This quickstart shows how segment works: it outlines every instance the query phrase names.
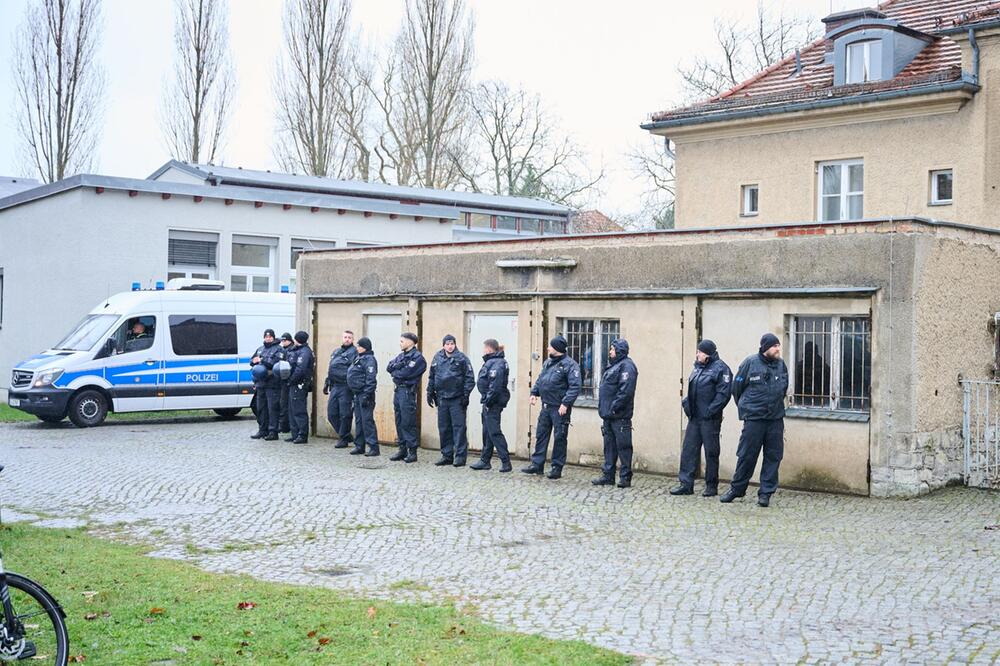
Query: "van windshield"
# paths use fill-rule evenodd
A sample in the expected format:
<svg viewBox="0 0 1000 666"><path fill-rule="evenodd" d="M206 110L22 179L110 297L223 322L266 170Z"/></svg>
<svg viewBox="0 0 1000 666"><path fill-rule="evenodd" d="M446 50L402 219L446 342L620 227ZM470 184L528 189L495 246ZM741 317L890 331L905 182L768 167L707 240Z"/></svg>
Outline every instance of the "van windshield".
<svg viewBox="0 0 1000 666"><path fill-rule="evenodd" d="M105 338L112 325L119 319L119 315L106 314L88 315L61 341L52 349L72 351L88 351Z"/></svg>

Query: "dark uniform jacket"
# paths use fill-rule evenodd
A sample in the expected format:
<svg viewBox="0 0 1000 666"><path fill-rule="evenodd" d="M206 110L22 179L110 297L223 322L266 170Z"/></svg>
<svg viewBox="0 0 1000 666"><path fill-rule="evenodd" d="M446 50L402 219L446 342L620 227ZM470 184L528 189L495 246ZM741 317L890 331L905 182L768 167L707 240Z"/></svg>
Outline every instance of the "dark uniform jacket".
<svg viewBox="0 0 1000 666"><path fill-rule="evenodd" d="M354 345L343 345L334 350L330 358L328 366L328 372L326 380L326 386L331 387L338 384L346 384L347 380L347 373L350 366L357 356L357 351Z"/></svg>
<svg viewBox="0 0 1000 666"><path fill-rule="evenodd" d="M785 413L784 402L789 383L787 366L782 359L769 359L758 353L746 358L738 369L734 382L732 393L738 407L740 420L767 420L783 418Z"/></svg>
<svg viewBox="0 0 1000 666"><path fill-rule="evenodd" d="M427 366L425 359L417 348L413 347L408 352L402 352L386 365L388 370L396 387L413 387L417 385Z"/></svg>
<svg viewBox="0 0 1000 666"><path fill-rule="evenodd" d="M483 356L483 363L477 379L477 388L481 396L481 403L488 408L505 408L511 398L508 387L509 367L502 350Z"/></svg>
<svg viewBox="0 0 1000 666"><path fill-rule="evenodd" d="M733 384L732 374L729 366L720 359L716 352L707 361L704 365L696 361L688 380L687 395L682 402L683 409L689 419L717 420L722 418L724 409L731 397Z"/></svg>
<svg viewBox="0 0 1000 666"><path fill-rule="evenodd" d="M462 352L456 349L450 357L442 350L438 351L433 358L429 373L428 386L428 399L440 400L460 398L467 401L472 390L476 384L476 380L471 362Z"/></svg>
<svg viewBox="0 0 1000 666"><path fill-rule="evenodd" d="M579 364L566 354L557 357L550 356L545 362L540 373L531 390L532 395L540 397L543 403L547 405L564 405L569 407L573 405L579 394L581 386L581 376Z"/></svg>
<svg viewBox="0 0 1000 666"><path fill-rule="evenodd" d="M268 376L259 384L270 386L280 384L280 379L272 371L275 364L284 358L284 351L276 340L270 344L265 344L259 347L253 355L260 358L260 364L268 369ZM255 365L251 360L251 366Z"/></svg>
<svg viewBox="0 0 1000 666"><path fill-rule="evenodd" d="M289 385L303 385L303 388L309 389L312 383L314 363L314 355L311 349L307 344L303 344L292 349L288 359L291 366L291 373L288 381Z"/></svg>
<svg viewBox="0 0 1000 666"><path fill-rule="evenodd" d="M628 344L623 340L617 340L612 343L614 347L616 355L614 359L610 359L609 365L602 376L599 391L598 411L600 418L614 420L629 419L633 416L634 402L638 372L636 365L628 355Z"/></svg>
<svg viewBox="0 0 1000 666"><path fill-rule="evenodd" d="M377 372L378 364L373 352L369 351L358 355L348 369L347 378L347 384L353 395L369 401L374 405L377 382Z"/></svg>

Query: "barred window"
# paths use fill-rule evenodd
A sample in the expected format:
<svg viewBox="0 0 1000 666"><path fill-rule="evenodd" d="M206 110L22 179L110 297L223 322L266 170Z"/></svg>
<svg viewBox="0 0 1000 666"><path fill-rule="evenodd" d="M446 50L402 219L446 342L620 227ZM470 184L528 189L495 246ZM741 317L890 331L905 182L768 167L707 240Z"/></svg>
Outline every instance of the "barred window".
<svg viewBox="0 0 1000 666"><path fill-rule="evenodd" d="M802 316L793 318L792 337L793 390L791 403L795 406L812 409L866 412L870 410L871 360L871 323L869 317L827 317Z"/></svg>
<svg viewBox="0 0 1000 666"><path fill-rule="evenodd" d="M580 398L596 398L600 377L609 360L608 350L611 343L620 336L620 320L582 319L560 319L559 323L562 334L567 340L567 355L577 361L581 370L581 385Z"/></svg>

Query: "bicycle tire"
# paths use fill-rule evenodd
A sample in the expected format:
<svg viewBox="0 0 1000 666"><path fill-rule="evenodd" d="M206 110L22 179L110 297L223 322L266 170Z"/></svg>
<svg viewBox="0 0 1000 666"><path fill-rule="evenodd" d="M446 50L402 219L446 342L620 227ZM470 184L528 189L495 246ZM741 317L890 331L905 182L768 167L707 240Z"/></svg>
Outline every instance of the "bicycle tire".
<svg viewBox="0 0 1000 666"><path fill-rule="evenodd" d="M69 654L69 637L64 612L54 597L42 587L33 581L16 573L6 572L7 585L11 588L17 589L31 597L43 608L53 625L56 637L56 644L55 666L67 666Z"/></svg>

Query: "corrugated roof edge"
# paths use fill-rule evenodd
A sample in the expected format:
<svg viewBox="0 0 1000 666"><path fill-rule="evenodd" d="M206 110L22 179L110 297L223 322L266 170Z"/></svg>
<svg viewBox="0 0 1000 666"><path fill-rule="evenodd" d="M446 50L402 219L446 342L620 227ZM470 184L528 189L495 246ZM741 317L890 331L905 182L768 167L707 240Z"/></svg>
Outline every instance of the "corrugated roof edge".
<svg viewBox="0 0 1000 666"><path fill-rule="evenodd" d="M343 185L342 190L355 189L360 193L342 193L338 196L364 196L363 190L369 188L371 197L382 199L398 197L424 200L436 205L467 206L540 214L568 216L575 210L568 206L537 198L479 194L474 192L463 192L404 186L395 186L334 179L330 179L330 185L322 187L303 184L296 186L300 191L336 190L338 184ZM242 183L249 187L262 187L252 183L259 182L251 177L241 181L234 172L243 171L250 174L259 174L263 179L269 171L223 167L230 175L221 174L207 169L202 165L171 160L149 175L149 179L158 178L170 168L176 168L194 176L206 179L215 178L236 183ZM278 173L273 175L292 177L319 178L299 174ZM471 199L481 198L478 202ZM275 182L275 186L283 184Z"/></svg>
<svg viewBox="0 0 1000 666"><path fill-rule="evenodd" d="M711 235L723 233L747 233L773 230L810 229L841 226L850 227L877 224L893 224L914 223L934 228L954 229L986 234L1000 237L1000 229L983 227L915 216L903 216L827 222L812 221L745 226L702 227L687 229L674 229L600 233L554 236L539 236L505 239L441 242L417 244L402 244L387 246L373 246L349 248L313 249L304 250L304 254L315 254L393 251L412 249L526 244L534 242L573 244L582 240L600 238L607 239L678 235Z"/></svg>
<svg viewBox="0 0 1000 666"><path fill-rule="evenodd" d="M975 95L982 87L963 77L949 82L909 88L893 89L871 93L798 102L793 101L785 104L779 104L769 107L754 107L733 111L709 111L701 115L693 115L681 118L655 121L640 124L641 129L648 130L704 124L788 113L882 101L907 97L965 90Z"/></svg>
<svg viewBox="0 0 1000 666"><path fill-rule="evenodd" d="M215 199L227 199L329 209L341 209L356 212L367 212L452 220L458 219L458 212L453 208L444 206L396 204L382 200L369 200L356 197L347 197L245 187L197 185L145 179L135 179L89 174L81 174L20 192L0 199L0 211L81 187L102 187L110 189L183 196L199 196Z"/></svg>

